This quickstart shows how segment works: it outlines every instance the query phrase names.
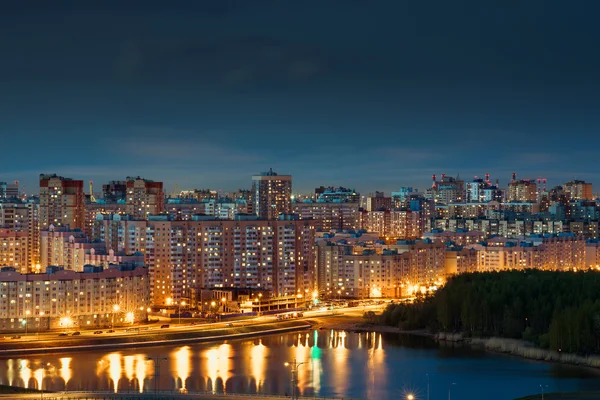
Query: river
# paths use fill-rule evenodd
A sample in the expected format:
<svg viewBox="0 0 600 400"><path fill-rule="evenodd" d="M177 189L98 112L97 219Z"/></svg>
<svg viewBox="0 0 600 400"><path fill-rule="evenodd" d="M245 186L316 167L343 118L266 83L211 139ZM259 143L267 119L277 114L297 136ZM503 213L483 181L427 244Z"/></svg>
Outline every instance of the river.
<svg viewBox="0 0 600 400"><path fill-rule="evenodd" d="M314 330L294 334L272 335L251 339L180 346L169 345L109 352L82 352L0 359L0 383L24 387L57 390L109 390L120 391L187 390L192 391L205 390L291 394L291 369L283 364L295 360L300 363L297 380L300 393L307 396L325 396L366 399L404 399L411 393L418 399L426 399L429 379L430 399L447 399L449 390L452 399L472 400L509 400L519 396L541 392L541 385L546 392L557 391L600 390L600 371L591 369L537 362L460 347L443 347L428 339L392 334L366 333L350 333L339 331Z"/></svg>

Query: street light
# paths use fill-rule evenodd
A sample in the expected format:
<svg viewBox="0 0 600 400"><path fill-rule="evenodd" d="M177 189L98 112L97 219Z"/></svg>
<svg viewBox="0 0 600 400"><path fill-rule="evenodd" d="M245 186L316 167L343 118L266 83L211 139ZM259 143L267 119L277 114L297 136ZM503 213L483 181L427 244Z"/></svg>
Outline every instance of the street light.
<svg viewBox="0 0 600 400"><path fill-rule="evenodd" d="M180 301L178 304L178 319L179 319L178 323L180 326L181 322L181 308L182 304L184 307L186 304L186 302L184 301Z"/></svg>
<svg viewBox="0 0 600 400"><path fill-rule="evenodd" d="M406 399L409 400L414 400L415 398L415 396L411 393L407 395Z"/></svg>
<svg viewBox="0 0 600 400"><path fill-rule="evenodd" d="M298 399L298 397L296 393L296 387L298 379L297 377L298 371L298 367L306 362L302 362L298 363L297 362L295 358L292 363L286 362L283 364L286 366L291 366L292 378L291 383L292 381L292 399Z"/></svg>
<svg viewBox="0 0 600 400"><path fill-rule="evenodd" d="M42 311L39 312L38 328L38 332L37 333L39 339L40 329L40 328L44 314L46 314Z"/></svg>
<svg viewBox="0 0 600 400"><path fill-rule="evenodd" d="M158 357L147 357L146 360L149 361L153 361L154 365L155 378L154 381L154 387L155 397L158 397L158 382L160 375L160 363L167 360L167 358L163 357L164 358Z"/></svg>
<svg viewBox="0 0 600 400"><path fill-rule="evenodd" d="M542 392L541 393L541 400L544 400L544 388L547 388L548 386L549 385L544 385L540 384L539 386L540 386Z"/></svg>
<svg viewBox="0 0 600 400"><path fill-rule="evenodd" d="M30 310L26 310L25 313L25 333L26 337L28 333L28 317L30 314L31 313Z"/></svg>
<svg viewBox="0 0 600 400"><path fill-rule="evenodd" d="M259 310L258 314L260 317L261 313L261 308L262 298L263 294L261 293L258 294L259 300L258 299Z"/></svg>
<svg viewBox="0 0 600 400"><path fill-rule="evenodd" d="M120 310L120 306L118 304L114 304L112 308L113 309L112 320L112 328L114 328L114 324L115 314L116 313Z"/></svg>
<svg viewBox="0 0 600 400"><path fill-rule="evenodd" d="M449 388L448 391L448 400L451 400L451 392L452 386L456 385L456 383L452 383Z"/></svg>

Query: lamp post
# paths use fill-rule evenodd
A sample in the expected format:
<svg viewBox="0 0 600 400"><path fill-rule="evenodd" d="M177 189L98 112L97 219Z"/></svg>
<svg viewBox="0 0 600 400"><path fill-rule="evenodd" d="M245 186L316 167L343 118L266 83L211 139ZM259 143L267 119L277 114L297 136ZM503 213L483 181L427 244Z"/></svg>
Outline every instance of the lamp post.
<svg viewBox="0 0 600 400"><path fill-rule="evenodd" d="M415 396L411 393L409 393L406 398L408 400L414 400L415 398Z"/></svg>
<svg viewBox="0 0 600 400"><path fill-rule="evenodd" d="M25 333L26 337L28 333L28 317L30 314L30 310L26 310L25 313Z"/></svg>
<svg viewBox="0 0 600 400"><path fill-rule="evenodd" d="M262 295L264 294L260 293L258 295L258 300L259 310L258 314L259 316L261 315L261 311Z"/></svg>
<svg viewBox="0 0 600 400"><path fill-rule="evenodd" d="M154 370L155 374L154 381L154 387L155 397L158 397L158 382L160 375L160 363L167 360L167 358L163 357L147 357L148 362L149 361L153 361L154 365Z"/></svg>
<svg viewBox="0 0 600 400"><path fill-rule="evenodd" d="M430 400L430 378L429 374L426 374L427 378L427 400Z"/></svg>
<svg viewBox="0 0 600 400"><path fill-rule="evenodd" d="M38 331L37 333L38 339L40 334L40 329L43 317L45 313L42 311L40 311L39 314L38 327Z"/></svg>
<svg viewBox="0 0 600 400"><path fill-rule="evenodd" d="M112 308L113 309L112 320L112 328L114 328L114 324L115 314L116 313L120 310L120 306L118 304L114 304Z"/></svg>
<svg viewBox="0 0 600 400"><path fill-rule="evenodd" d="M456 385L456 383L452 383L449 387L448 392L448 400L451 400L451 390L454 385Z"/></svg>
<svg viewBox="0 0 600 400"><path fill-rule="evenodd" d="M298 398L297 394L296 393L296 388L298 379L297 377L298 371L298 367L306 362L302 362L298 363L295 358L292 363L287 362L283 364L286 366L291 366L292 378L291 382L292 384L292 398L293 400Z"/></svg>
<svg viewBox="0 0 600 400"><path fill-rule="evenodd" d="M540 384L539 387L540 385L541 391L541 400L544 400L544 388L546 388L549 386Z"/></svg>
<svg viewBox="0 0 600 400"><path fill-rule="evenodd" d="M178 323L180 326L181 322L181 308L182 304L184 307L186 304L186 302L184 301L180 301L178 304L178 315L179 321Z"/></svg>

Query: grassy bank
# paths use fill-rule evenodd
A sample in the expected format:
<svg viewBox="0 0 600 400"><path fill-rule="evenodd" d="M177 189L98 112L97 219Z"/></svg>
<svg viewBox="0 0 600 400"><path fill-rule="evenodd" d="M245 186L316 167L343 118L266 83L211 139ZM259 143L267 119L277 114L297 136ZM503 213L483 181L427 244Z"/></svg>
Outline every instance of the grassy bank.
<svg viewBox="0 0 600 400"><path fill-rule="evenodd" d="M267 323L234 327L178 332L158 331L128 336L117 336L93 338L86 338L82 337L52 342L45 341L7 342L0 344L0 351L5 355L11 354L40 353L68 351L84 351L101 348L133 347L152 346L169 343L186 342L190 343L197 342L233 339L265 334L298 330L310 327L307 321L297 320L272 323Z"/></svg>

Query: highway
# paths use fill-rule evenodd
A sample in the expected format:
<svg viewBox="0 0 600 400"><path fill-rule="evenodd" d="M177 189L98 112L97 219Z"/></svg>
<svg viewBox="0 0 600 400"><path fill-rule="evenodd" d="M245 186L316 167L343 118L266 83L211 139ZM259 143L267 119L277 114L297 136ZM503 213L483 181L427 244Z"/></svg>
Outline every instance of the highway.
<svg viewBox="0 0 600 400"><path fill-rule="evenodd" d="M187 321L177 325L177 318L173 318L170 323L164 321L155 323L114 328L112 333L108 333L110 328L100 328L81 330L79 335L73 336L72 334L76 330L67 330L69 336L61 336L61 331L44 332L39 334L33 332L26 335L22 333L16 333L6 334L0 339L0 343L17 342L25 342L46 343L56 346L62 343L76 345L78 340L101 339L156 335L167 333L181 333L223 329L230 328L230 323L233 327L237 327L270 323L279 323L275 315L269 315L237 320L230 320L223 322L210 323L204 322L191 323ZM338 308L331 310L319 310L303 311L304 319L315 317L324 317L338 315L344 315L356 317L361 317L365 311L379 311L386 305L370 305L356 307ZM140 331L126 331L131 328L140 328ZM95 334L94 331L102 331L102 334ZM166 324L170 326L167 328L160 328ZM15 336L21 336L17 339L11 339Z"/></svg>

